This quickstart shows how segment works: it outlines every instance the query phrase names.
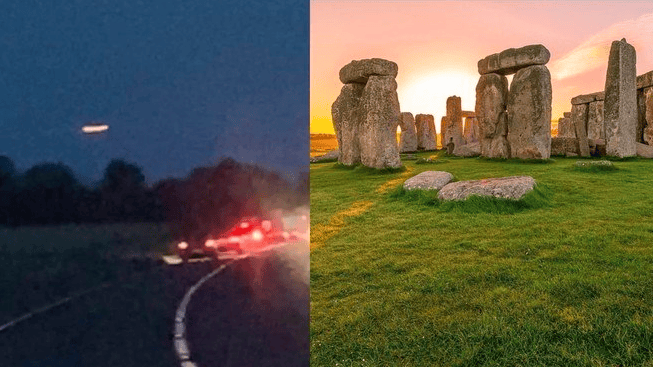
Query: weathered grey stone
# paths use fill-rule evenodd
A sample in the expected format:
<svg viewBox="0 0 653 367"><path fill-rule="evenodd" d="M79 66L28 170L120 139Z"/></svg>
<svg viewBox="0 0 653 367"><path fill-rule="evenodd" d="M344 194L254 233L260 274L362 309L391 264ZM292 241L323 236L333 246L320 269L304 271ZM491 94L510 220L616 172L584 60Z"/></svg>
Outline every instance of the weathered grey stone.
<svg viewBox="0 0 653 367"><path fill-rule="evenodd" d="M522 69L517 72L511 82L507 106L508 118L508 134L507 138L511 157L525 159L548 159L550 155L551 135L551 113L552 91L550 74L546 66L540 65L534 65Z"/></svg>
<svg viewBox="0 0 653 367"><path fill-rule="evenodd" d="M314 163L331 160L340 158L339 157L339 150L333 150L321 155L310 158L310 163Z"/></svg>
<svg viewBox="0 0 653 367"><path fill-rule="evenodd" d="M364 88L364 84L353 83L344 85L339 96L332 105L332 119L338 142L340 153L339 162L346 165L352 165L360 163L360 146L358 134L361 125L359 110L360 101Z"/></svg>
<svg viewBox="0 0 653 367"><path fill-rule="evenodd" d="M422 190L439 190L447 184L452 181L453 175L450 173L442 171L426 171L410 178L404 182L403 187L406 190L413 190L417 189Z"/></svg>
<svg viewBox="0 0 653 367"><path fill-rule="evenodd" d="M378 58L371 58L373 59L353 60L342 68L339 73L339 77L342 83L367 83L369 77L374 75L379 76L390 76L394 78L398 75L398 65L391 61Z"/></svg>
<svg viewBox="0 0 653 367"><path fill-rule="evenodd" d="M481 154L480 147L480 143L478 142L474 142L472 143L466 144L456 148L456 150L455 154L462 157L471 157L478 156Z"/></svg>
<svg viewBox="0 0 653 367"><path fill-rule="evenodd" d="M577 156L579 152L578 138L573 137L552 137L551 142L551 156L567 156L570 154Z"/></svg>
<svg viewBox="0 0 653 367"><path fill-rule="evenodd" d="M571 99L571 104L574 105L580 104L584 104L596 101L600 101L604 100L605 93L602 91L593 93L589 94L581 95L575 97Z"/></svg>
<svg viewBox="0 0 653 367"><path fill-rule="evenodd" d="M436 132L434 123L434 119L433 115L423 114L417 114L415 117L415 122L417 133L418 149L429 150L436 150Z"/></svg>
<svg viewBox="0 0 653 367"><path fill-rule="evenodd" d="M505 75L512 74L525 67L533 65L544 65L550 60L550 52L542 44L536 44L518 48L510 48L499 53L490 55L486 57L478 62L478 72L482 75L491 73L495 73Z"/></svg>
<svg viewBox="0 0 653 367"><path fill-rule="evenodd" d="M604 113L606 148L608 155L620 157L632 156L636 154L637 105L636 88L636 55L634 47L623 40L612 42L606 75Z"/></svg>
<svg viewBox="0 0 653 367"><path fill-rule="evenodd" d="M588 104L587 136L588 139L605 139L605 130L603 122L603 116L604 100L598 100L592 102Z"/></svg>
<svg viewBox="0 0 653 367"><path fill-rule="evenodd" d="M478 142L478 124L476 124L474 117L465 117L465 121L463 137L466 144L469 144Z"/></svg>
<svg viewBox="0 0 653 367"><path fill-rule="evenodd" d="M417 150L418 144L417 139L417 135L414 118L411 112L402 112L399 127L400 125L401 131L399 148L400 152L412 152Z"/></svg>
<svg viewBox="0 0 653 367"><path fill-rule="evenodd" d="M636 143L636 155L640 157L647 158L653 158L653 146L645 144L640 143Z"/></svg>
<svg viewBox="0 0 653 367"><path fill-rule="evenodd" d="M491 178L480 180L452 182L443 187L438 194L438 198L442 200L463 200L472 195L486 196L518 200L534 189L536 182L531 176L513 176L512 177L496 178Z"/></svg>
<svg viewBox="0 0 653 367"><path fill-rule="evenodd" d="M558 124L558 132L557 137L566 138L575 138L575 130L572 124L572 122L571 118L564 117L559 119Z"/></svg>
<svg viewBox="0 0 653 367"><path fill-rule="evenodd" d="M445 131L446 141L442 142L444 146L448 146L451 141L454 145L453 155L459 155L456 149L465 144L463 136L462 112L461 107L461 98L457 96L452 96L446 99L446 109L447 115Z"/></svg>
<svg viewBox="0 0 653 367"><path fill-rule="evenodd" d="M379 169L386 168L396 168L401 167L401 163L396 138L396 127L400 118L400 108L397 93L397 84L393 76L378 76L372 75L365 86L360 101L360 107L361 125L359 131L361 162L365 166Z"/></svg>
<svg viewBox="0 0 653 367"><path fill-rule="evenodd" d="M647 87L642 89L637 89L636 96L637 94L637 117L636 138L636 142L644 143L643 132L647 124L646 117L646 91Z"/></svg>
<svg viewBox="0 0 653 367"><path fill-rule="evenodd" d="M588 104L579 104L577 105L572 105L572 122L575 131L575 135L578 140L579 144L579 155L583 157L590 157L589 145L587 135L586 128L588 117Z"/></svg>
<svg viewBox="0 0 653 367"><path fill-rule="evenodd" d="M643 98L643 105L644 107L642 115L644 122L641 133L643 143L653 146L653 88L649 87L642 90Z"/></svg>
<svg viewBox="0 0 653 367"><path fill-rule="evenodd" d="M648 87L653 86L653 71L650 71L646 73L636 77L636 89L640 89Z"/></svg>
<svg viewBox="0 0 653 367"><path fill-rule="evenodd" d="M507 123L505 120L505 114L506 104L508 97L508 82L506 77L498 74L487 74L481 76L476 87L476 98L475 111L479 132L478 139L481 145L481 155L486 157L495 158L501 157L504 158L509 158L509 151L506 138L507 132Z"/></svg>

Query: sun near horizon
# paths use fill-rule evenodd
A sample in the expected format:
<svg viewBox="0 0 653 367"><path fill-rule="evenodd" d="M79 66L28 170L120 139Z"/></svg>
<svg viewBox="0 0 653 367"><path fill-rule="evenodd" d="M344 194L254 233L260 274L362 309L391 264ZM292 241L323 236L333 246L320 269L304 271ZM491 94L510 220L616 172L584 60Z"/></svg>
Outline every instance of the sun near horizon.
<svg viewBox="0 0 653 367"><path fill-rule="evenodd" d="M636 47L637 55L637 75L653 69L653 3L640 3L578 1L569 3L553 2L493 2L479 1L431 2L329 1L311 0L310 65L310 134L335 134L331 114L331 106L338 96L343 85L339 79L339 70L353 60L381 58L398 63L397 90L401 112L432 114L439 134L441 117L446 114L446 98L455 95L461 97L462 110L475 111L475 88L479 78L477 64L480 59L509 48L517 48L532 44L542 44L551 52L551 59L546 65L551 74L552 90L552 132L556 132L558 119L571 110L570 99L578 95L604 90L609 48L612 41L625 38Z"/></svg>

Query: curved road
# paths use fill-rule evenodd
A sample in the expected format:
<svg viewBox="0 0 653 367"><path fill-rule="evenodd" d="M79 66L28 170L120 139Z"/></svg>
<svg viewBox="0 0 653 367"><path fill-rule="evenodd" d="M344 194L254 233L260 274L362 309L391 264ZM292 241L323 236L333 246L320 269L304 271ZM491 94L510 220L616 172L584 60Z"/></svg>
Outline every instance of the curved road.
<svg viewBox="0 0 653 367"><path fill-rule="evenodd" d="M187 290L200 279L221 264L213 262L201 262L178 266L146 263L133 266L128 273L110 285L88 293L0 331L0 366L180 366L173 344L173 331L176 308ZM186 322L186 338L189 344L191 359L197 366L309 366L309 323L308 244L297 242L258 255L233 262L222 271L207 280L194 294L187 309Z"/></svg>

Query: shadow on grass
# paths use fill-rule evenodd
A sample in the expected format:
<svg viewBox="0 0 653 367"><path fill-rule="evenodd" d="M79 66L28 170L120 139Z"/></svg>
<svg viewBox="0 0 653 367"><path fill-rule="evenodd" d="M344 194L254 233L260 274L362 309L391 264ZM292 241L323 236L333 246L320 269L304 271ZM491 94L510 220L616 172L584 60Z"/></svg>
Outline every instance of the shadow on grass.
<svg viewBox="0 0 653 367"><path fill-rule="evenodd" d="M438 192L434 190L406 190L400 186L389 194L389 200L403 201L411 205L427 206L435 208L443 212L455 212L471 214L481 213L504 214L512 214L530 210L546 208L551 206L550 199L552 192L549 188L540 184L527 194L521 200L506 199L473 195L465 200L457 201L444 201L438 199Z"/></svg>

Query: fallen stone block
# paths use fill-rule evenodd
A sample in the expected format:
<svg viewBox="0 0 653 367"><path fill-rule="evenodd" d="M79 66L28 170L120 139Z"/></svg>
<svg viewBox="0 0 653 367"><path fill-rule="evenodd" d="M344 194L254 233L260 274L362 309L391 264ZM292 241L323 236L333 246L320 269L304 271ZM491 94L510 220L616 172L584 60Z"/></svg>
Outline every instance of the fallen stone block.
<svg viewBox="0 0 653 367"><path fill-rule="evenodd" d="M313 163L330 160L337 160L339 157L339 150L333 150L321 155L310 158L310 162Z"/></svg>
<svg viewBox="0 0 653 367"><path fill-rule="evenodd" d="M426 171L410 178L404 182L403 188L406 190L413 190L417 189L422 190L439 190L453 180L453 175L450 173L442 171Z"/></svg>
<svg viewBox="0 0 653 367"><path fill-rule="evenodd" d="M536 182L531 176L513 176L512 177L496 178L490 178L481 180L463 181L449 183L439 191L438 196L439 200L464 200L473 195L512 199L518 200L534 189Z"/></svg>

